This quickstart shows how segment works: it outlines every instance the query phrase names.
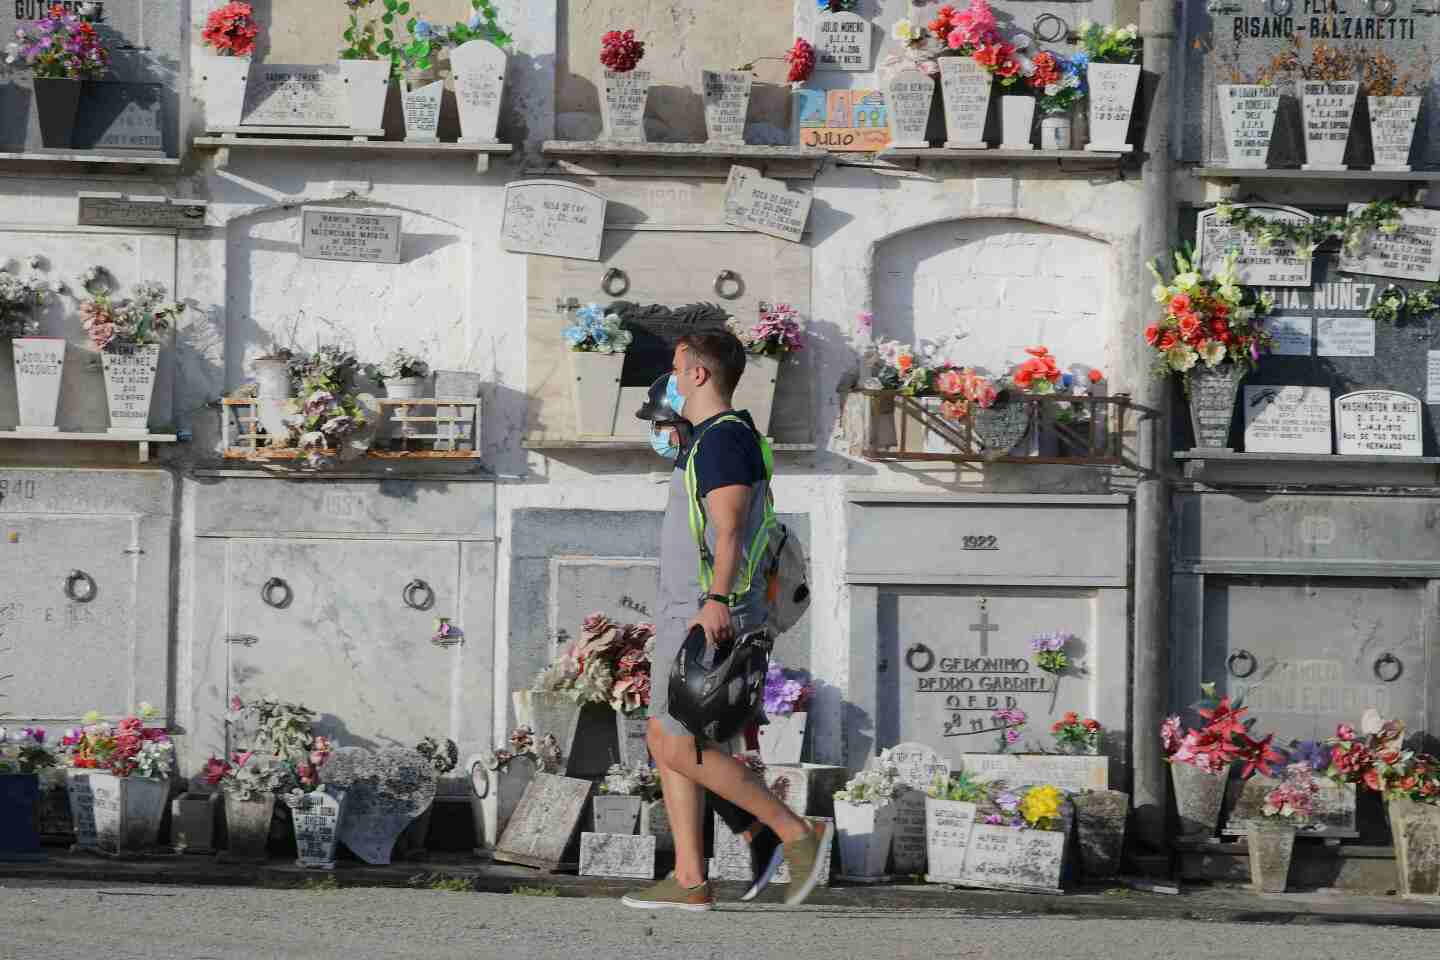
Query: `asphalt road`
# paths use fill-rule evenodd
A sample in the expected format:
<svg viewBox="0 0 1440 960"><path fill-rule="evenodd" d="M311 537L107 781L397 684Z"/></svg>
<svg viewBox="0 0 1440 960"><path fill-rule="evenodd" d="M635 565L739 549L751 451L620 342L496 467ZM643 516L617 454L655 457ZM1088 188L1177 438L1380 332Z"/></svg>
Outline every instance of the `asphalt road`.
<svg viewBox="0 0 1440 960"><path fill-rule="evenodd" d="M367 958L565 960L854 960L973 958L980 960L1144 960L1254 960L1262 957L1351 960L1360 957L1435 957L1435 930L1349 925L1267 925L1152 919L1135 920L963 912L928 909L908 911L732 904L703 915L653 914L628 910L612 900L483 894L413 889L268 890L248 888L24 884L11 881L0 887L0 958L25 960L249 960L276 958L363 960Z"/></svg>

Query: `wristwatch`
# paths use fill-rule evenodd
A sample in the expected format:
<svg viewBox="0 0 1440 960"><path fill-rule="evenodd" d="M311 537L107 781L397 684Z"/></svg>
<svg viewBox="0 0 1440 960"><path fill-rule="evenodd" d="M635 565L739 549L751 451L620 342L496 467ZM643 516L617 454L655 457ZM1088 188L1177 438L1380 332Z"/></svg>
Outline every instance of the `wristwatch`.
<svg viewBox="0 0 1440 960"><path fill-rule="evenodd" d="M728 607L733 606L733 595L724 595L713 593L707 593L704 599L707 601L716 601Z"/></svg>

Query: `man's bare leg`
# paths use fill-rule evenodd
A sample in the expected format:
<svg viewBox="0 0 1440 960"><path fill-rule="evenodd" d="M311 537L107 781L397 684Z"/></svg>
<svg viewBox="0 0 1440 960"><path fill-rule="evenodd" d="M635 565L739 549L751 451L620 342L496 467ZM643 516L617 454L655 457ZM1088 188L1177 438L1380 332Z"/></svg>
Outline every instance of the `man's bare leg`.
<svg viewBox="0 0 1440 960"><path fill-rule="evenodd" d="M657 768L662 784L662 795L674 839L676 860L675 877L684 887L695 887L706 879L703 863L704 813L704 792L698 785L660 763L657 758Z"/></svg>

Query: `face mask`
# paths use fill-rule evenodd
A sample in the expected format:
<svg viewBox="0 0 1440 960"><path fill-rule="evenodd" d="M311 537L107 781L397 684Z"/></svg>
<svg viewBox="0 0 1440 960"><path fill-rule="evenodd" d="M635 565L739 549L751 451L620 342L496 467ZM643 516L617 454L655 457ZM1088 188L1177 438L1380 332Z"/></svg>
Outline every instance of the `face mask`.
<svg viewBox="0 0 1440 960"><path fill-rule="evenodd" d="M650 442L653 450L660 456L672 461L678 458L680 449L674 438L674 430L671 428L651 427Z"/></svg>
<svg viewBox="0 0 1440 960"><path fill-rule="evenodd" d="M685 400L684 396L679 393L677 378L672 374L667 381L666 394L666 402L677 415L682 414Z"/></svg>

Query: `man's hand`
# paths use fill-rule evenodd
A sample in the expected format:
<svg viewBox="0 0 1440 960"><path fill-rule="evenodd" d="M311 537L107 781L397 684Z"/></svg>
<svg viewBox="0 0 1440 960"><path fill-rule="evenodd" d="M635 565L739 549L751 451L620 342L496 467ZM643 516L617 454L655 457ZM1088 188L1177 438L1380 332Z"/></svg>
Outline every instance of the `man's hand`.
<svg viewBox="0 0 1440 960"><path fill-rule="evenodd" d="M687 628L687 632L698 624L704 631L708 642L712 645L718 645L732 640L734 636L732 617L728 606L715 600L707 600L696 617Z"/></svg>

